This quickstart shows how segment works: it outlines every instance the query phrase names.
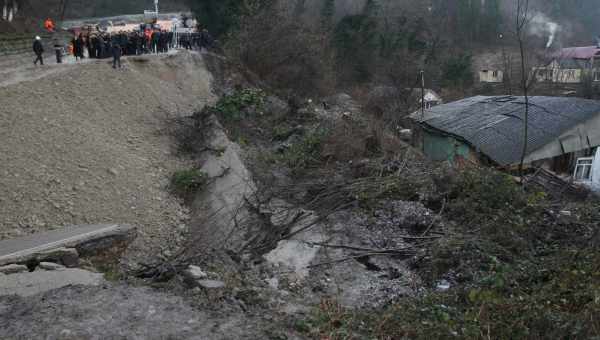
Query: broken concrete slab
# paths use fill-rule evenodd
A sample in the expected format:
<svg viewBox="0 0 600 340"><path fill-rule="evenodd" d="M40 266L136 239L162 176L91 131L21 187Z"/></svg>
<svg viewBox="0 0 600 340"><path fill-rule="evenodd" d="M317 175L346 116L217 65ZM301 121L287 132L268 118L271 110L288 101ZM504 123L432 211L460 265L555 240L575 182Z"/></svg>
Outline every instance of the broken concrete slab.
<svg viewBox="0 0 600 340"><path fill-rule="evenodd" d="M42 262L59 262L68 267L73 268L79 266L79 254L76 249L72 248L65 248L63 247L46 251L41 253L36 256L37 261Z"/></svg>
<svg viewBox="0 0 600 340"><path fill-rule="evenodd" d="M28 267L23 265L11 264L12 265L8 265L0 267L0 273L5 274L13 274L17 273L26 272L28 271Z"/></svg>
<svg viewBox="0 0 600 340"><path fill-rule="evenodd" d="M58 248L76 248L80 255L88 254L94 251L110 248L116 242L126 240L132 240L135 236L135 228L128 225L111 224L113 225L72 226L49 232L36 234L25 237L0 241L0 266L13 263L25 263L28 261L37 259L39 254Z"/></svg>
<svg viewBox="0 0 600 340"><path fill-rule="evenodd" d="M37 266L40 268L44 270L61 270L65 269L65 267L59 264L51 262L42 262Z"/></svg>
<svg viewBox="0 0 600 340"><path fill-rule="evenodd" d="M96 286L104 283L103 274L95 273L89 271L78 269L65 269L60 271L53 271L39 270L32 272L14 274L12 275L0 276L0 296L15 295L25 297L34 295L55 289L75 285Z"/></svg>

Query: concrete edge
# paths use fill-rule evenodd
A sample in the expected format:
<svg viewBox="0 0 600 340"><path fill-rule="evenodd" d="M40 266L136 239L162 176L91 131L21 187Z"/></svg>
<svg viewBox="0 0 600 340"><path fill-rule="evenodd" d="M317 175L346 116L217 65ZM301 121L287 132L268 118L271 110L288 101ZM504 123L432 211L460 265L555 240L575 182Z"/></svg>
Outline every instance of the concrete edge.
<svg viewBox="0 0 600 340"><path fill-rule="evenodd" d="M120 225L115 224L113 225L108 225L104 228L78 235L73 236L60 240L41 245L31 248L25 249L1 256L0 257L0 266L16 263L24 263L36 258L39 254L58 248L78 248L84 244L89 249L89 245L99 241L104 241L112 239L118 240L129 239L135 234L136 228L128 224ZM99 246L97 249L104 248Z"/></svg>

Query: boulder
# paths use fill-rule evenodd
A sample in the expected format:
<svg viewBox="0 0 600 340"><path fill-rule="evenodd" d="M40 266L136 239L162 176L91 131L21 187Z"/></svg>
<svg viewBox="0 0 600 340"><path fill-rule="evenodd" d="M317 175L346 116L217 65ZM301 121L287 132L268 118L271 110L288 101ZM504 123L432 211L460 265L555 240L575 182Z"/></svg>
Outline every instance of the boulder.
<svg viewBox="0 0 600 340"><path fill-rule="evenodd" d="M199 280L206 279L208 276L200 267L192 265L190 265L183 273L185 277L190 279L193 280Z"/></svg>

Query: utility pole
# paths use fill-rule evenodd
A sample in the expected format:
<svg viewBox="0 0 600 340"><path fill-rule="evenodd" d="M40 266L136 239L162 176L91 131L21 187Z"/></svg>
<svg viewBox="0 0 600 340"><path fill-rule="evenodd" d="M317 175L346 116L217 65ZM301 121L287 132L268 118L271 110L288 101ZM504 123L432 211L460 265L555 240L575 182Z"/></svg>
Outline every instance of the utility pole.
<svg viewBox="0 0 600 340"><path fill-rule="evenodd" d="M425 109L425 81L424 70L422 70L420 71L421 81L421 107L422 119L424 119Z"/></svg>

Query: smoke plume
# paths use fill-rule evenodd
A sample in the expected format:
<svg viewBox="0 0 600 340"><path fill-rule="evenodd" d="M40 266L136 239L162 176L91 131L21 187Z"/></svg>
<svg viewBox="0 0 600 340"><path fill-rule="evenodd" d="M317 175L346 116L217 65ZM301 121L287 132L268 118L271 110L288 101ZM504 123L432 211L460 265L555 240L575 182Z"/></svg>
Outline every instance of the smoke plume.
<svg viewBox="0 0 600 340"><path fill-rule="evenodd" d="M558 33L562 31L562 27L557 23L552 20L542 13L537 12L533 15L530 22L529 27L529 33L536 36L548 39L546 44L546 48L550 48L554 43L556 39Z"/></svg>

